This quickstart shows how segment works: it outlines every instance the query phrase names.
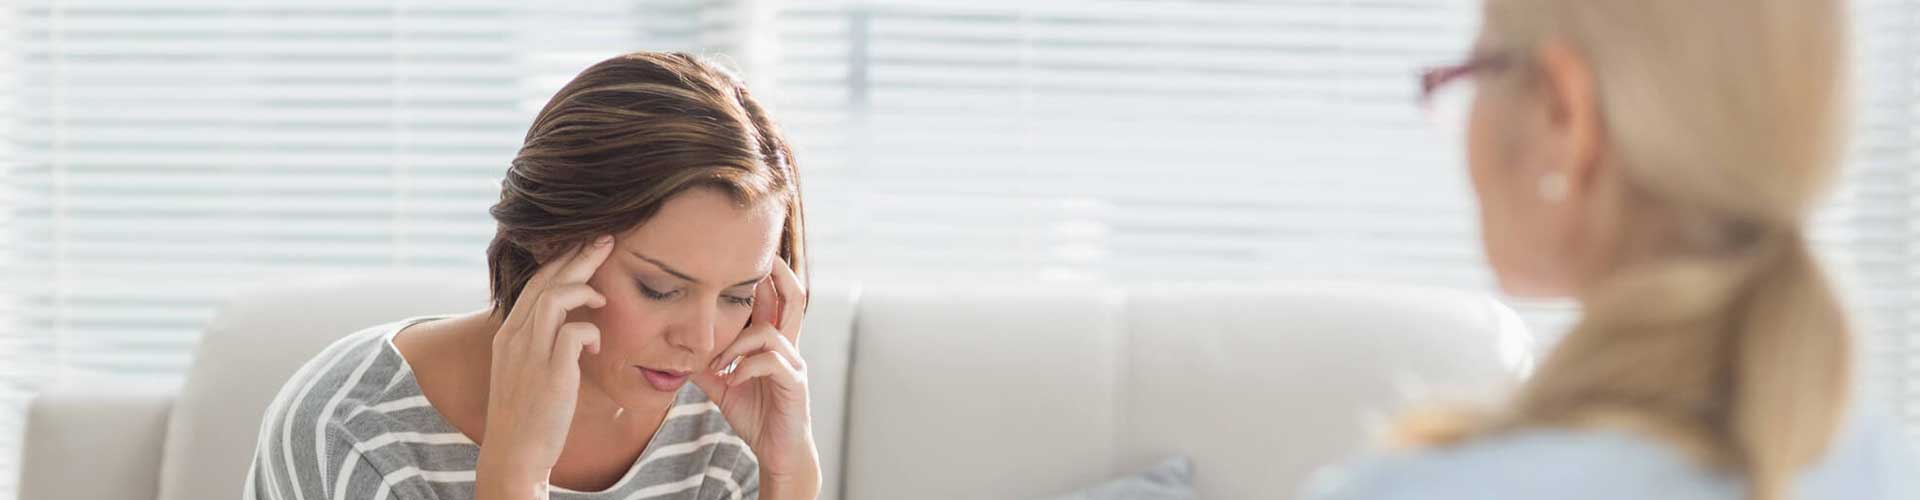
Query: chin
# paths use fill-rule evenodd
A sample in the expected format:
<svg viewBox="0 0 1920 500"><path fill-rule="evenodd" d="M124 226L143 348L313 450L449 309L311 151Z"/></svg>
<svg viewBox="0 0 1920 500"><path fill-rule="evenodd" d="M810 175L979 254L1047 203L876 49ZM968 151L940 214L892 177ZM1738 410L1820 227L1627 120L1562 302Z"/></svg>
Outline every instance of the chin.
<svg viewBox="0 0 1920 500"><path fill-rule="evenodd" d="M1511 297L1526 299L1556 299L1565 298L1570 296L1565 287L1555 285L1552 280L1540 279L1538 274L1526 274L1505 270L1495 264L1495 272L1498 284L1502 293Z"/></svg>
<svg viewBox="0 0 1920 500"><path fill-rule="evenodd" d="M674 398L674 394L656 391L650 388L635 386L623 387L613 394L609 395L614 402L623 408L634 409L649 408L665 404L670 405Z"/></svg>
<svg viewBox="0 0 1920 500"><path fill-rule="evenodd" d="M1551 299L1562 298L1567 295L1565 287L1559 285L1554 277L1553 266L1542 259L1529 259L1525 251L1517 252L1512 251L1517 245L1497 244L1483 232L1483 242L1486 260L1502 293L1510 297L1528 299Z"/></svg>
<svg viewBox="0 0 1920 500"><path fill-rule="evenodd" d="M583 381L599 391L616 405L630 410L647 408L669 403L675 398L675 394L656 390L643 381L617 380L610 380L605 377L595 377L590 381Z"/></svg>
<svg viewBox="0 0 1920 500"><path fill-rule="evenodd" d="M1538 279L1536 273L1529 273L1519 269L1515 269L1508 259L1503 259L1498 253L1489 249L1488 262L1501 292L1509 297L1535 299L1552 298L1551 288L1543 286L1543 280Z"/></svg>
<svg viewBox="0 0 1920 500"><path fill-rule="evenodd" d="M1500 289L1502 293L1513 298L1530 299L1546 299L1553 298L1556 296L1540 287L1522 282L1517 283L1503 278L1500 282Z"/></svg>

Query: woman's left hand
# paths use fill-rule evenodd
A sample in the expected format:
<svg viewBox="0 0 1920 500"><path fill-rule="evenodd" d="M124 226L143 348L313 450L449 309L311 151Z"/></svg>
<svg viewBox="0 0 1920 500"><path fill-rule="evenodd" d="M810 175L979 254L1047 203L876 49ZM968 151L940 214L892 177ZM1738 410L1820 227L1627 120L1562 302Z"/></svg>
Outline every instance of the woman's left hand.
<svg viewBox="0 0 1920 500"><path fill-rule="evenodd" d="M808 296L789 265L782 260L776 260L772 274L757 288L750 322L733 344L720 351L711 365L692 380L715 402L733 430L747 443L759 462L760 496L763 500L815 499L820 489L821 477L818 455L812 435L807 372L797 346Z"/></svg>

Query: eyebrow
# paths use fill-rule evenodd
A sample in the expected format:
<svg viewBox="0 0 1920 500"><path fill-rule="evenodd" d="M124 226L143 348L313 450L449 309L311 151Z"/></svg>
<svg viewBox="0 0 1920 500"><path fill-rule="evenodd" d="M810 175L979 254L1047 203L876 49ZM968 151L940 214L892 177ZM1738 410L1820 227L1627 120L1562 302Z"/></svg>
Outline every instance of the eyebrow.
<svg viewBox="0 0 1920 500"><path fill-rule="evenodd" d="M702 284L701 281L685 273L675 269L662 261L657 260L640 253L637 250L628 252L637 257L658 267L663 271L681 279L698 284ZM735 288L743 286L752 285L764 279L767 275L763 274L762 276L750 279L725 287L726 288Z"/></svg>

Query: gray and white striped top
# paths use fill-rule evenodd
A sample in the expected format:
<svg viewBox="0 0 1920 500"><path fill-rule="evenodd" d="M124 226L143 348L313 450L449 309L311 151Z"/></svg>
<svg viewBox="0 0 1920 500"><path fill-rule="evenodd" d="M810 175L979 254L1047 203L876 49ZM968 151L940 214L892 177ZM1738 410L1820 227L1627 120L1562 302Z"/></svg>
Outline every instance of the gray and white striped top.
<svg viewBox="0 0 1920 500"><path fill-rule="evenodd" d="M260 429L244 495L247 500L316 500L361 499L448 500L473 498L478 446L450 424L426 401L408 365L390 341L403 327L434 318L422 317L371 327L336 342L296 372L268 408ZM554 500L730 499L757 498L758 480L757 461L701 390L689 383L677 394L675 405L638 460L614 486L599 492L579 492L553 486L549 491Z"/></svg>

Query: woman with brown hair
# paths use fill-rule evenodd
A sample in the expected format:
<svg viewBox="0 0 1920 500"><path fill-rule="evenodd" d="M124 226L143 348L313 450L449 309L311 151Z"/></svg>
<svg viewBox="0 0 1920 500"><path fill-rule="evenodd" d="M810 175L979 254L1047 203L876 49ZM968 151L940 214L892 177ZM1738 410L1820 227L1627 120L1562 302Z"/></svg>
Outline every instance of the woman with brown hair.
<svg viewBox="0 0 1920 500"><path fill-rule="evenodd" d="M1311 498L1326 500L1429 499L1823 499L1882 500L1918 498L1901 483L1917 472L1899 464L1901 438L1880 420L1853 415L1850 329L1806 238L1808 216L1836 174L1844 142L1847 8L1840 0L1485 0L1481 35L1466 63L1429 72L1422 81L1429 96L1479 88L1464 96L1467 162L1479 204L1485 250L1504 290L1517 295L1578 298L1584 316L1506 407L1489 412L1427 412L1405 419L1398 437L1414 450L1354 465L1328 478Z"/></svg>
<svg viewBox="0 0 1920 500"><path fill-rule="evenodd" d="M528 500L538 498L607 499L814 499L820 488L820 468L811 430L805 365L796 348L806 305L804 227L796 167L787 140L736 77L700 59L680 54L633 53L589 67L557 93L538 115L506 174L499 202L491 209L498 231L488 251L493 307L459 315L412 318L369 328L333 344L296 373L266 412L245 494L249 498L300 500L356 498Z"/></svg>

